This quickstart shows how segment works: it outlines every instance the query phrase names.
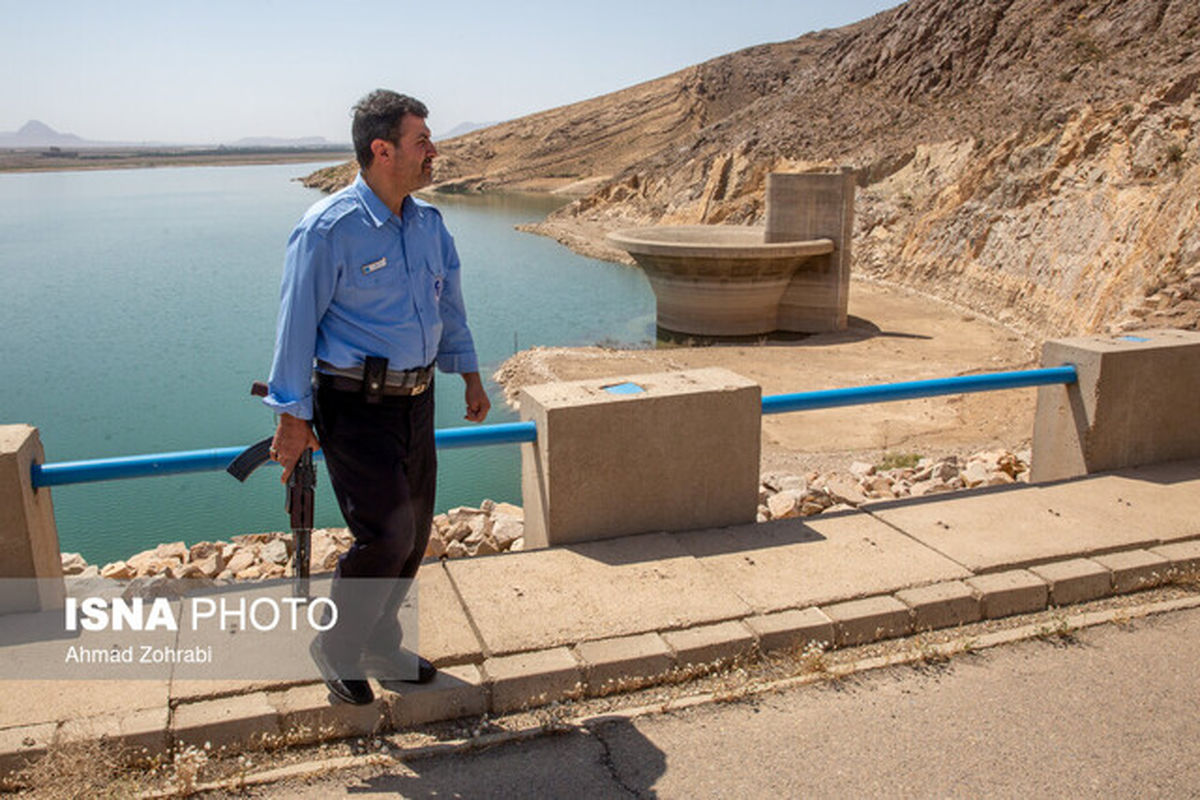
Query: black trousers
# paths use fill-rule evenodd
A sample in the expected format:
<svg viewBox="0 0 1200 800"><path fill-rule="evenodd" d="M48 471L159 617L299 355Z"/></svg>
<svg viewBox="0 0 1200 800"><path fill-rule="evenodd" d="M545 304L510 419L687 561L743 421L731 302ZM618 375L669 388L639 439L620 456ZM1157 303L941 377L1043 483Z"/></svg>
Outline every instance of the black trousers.
<svg viewBox="0 0 1200 800"><path fill-rule="evenodd" d="M333 489L355 544L339 560L330 595L339 610L339 625L324 635L326 654L348 672L363 652L396 653L403 635L397 622L397 612L419 568L430 535L436 491L436 463L433 385L417 396L383 397L380 403L366 403L361 394L322 387L316 390L314 421Z"/></svg>

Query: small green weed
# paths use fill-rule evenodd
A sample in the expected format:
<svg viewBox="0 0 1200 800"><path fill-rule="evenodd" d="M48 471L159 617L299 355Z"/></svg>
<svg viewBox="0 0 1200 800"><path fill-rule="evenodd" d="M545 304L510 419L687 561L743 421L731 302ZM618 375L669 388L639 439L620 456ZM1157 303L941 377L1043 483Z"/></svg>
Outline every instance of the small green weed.
<svg viewBox="0 0 1200 800"><path fill-rule="evenodd" d="M1049 622L1038 628L1036 635L1044 640L1065 645L1075 643L1077 640L1075 627L1071 625L1064 614L1056 614Z"/></svg>
<svg viewBox="0 0 1200 800"><path fill-rule="evenodd" d="M898 453L890 452L885 453L881 461L877 466L877 470L882 471L893 469L914 468L921 459L922 455L915 453Z"/></svg>

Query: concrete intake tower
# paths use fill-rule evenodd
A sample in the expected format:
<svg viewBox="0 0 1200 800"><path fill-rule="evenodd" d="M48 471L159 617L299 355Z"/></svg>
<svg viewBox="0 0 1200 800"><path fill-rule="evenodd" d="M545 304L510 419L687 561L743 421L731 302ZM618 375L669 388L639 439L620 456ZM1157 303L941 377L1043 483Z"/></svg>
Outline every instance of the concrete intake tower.
<svg viewBox="0 0 1200 800"><path fill-rule="evenodd" d="M854 173L844 166L839 172L805 173L771 173L766 178L765 227L708 225L656 226L621 230L609 234L608 239L631 254L645 272L657 299L657 321L659 328L678 333L715 336L757 335L776 331L814 333L846 329L853 219Z"/></svg>

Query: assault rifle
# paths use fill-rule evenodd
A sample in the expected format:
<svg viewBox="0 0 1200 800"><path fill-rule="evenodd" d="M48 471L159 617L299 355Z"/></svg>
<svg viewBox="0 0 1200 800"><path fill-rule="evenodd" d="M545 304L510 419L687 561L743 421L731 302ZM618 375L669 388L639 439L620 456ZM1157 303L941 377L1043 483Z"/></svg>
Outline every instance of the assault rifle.
<svg viewBox="0 0 1200 800"><path fill-rule="evenodd" d="M309 592L311 531L313 526L316 473L311 449L305 449L289 477L284 511L289 513L293 540L293 557L295 577L294 596L308 598ZM270 460L270 453L273 437L269 437L250 446L236 457L225 470L242 483L258 467ZM268 393L268 387L263 382L254 382L250 394L264 398Z"/></svg>

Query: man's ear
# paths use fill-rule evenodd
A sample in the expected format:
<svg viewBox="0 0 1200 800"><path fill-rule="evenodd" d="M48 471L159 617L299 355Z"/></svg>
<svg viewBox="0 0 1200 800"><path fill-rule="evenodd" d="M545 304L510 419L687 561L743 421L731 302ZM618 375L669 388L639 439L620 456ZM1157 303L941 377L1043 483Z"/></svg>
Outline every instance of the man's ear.
<svg viewBox="0 0 1200 800"><path fill-rule="evenodd" d="M371 143L371 149L375 158L384 158L389 157L391 146L388 142L382 139L376 138Z"/></svg>

